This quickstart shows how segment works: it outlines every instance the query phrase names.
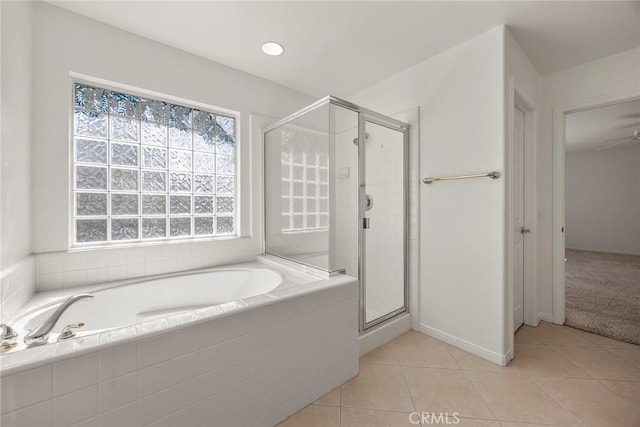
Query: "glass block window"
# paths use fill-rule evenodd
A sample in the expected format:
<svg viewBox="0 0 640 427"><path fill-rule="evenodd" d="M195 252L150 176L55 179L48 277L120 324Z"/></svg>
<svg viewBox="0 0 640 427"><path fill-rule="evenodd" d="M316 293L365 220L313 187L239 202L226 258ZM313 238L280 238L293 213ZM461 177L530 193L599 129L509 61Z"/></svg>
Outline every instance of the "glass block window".
<svg viewBox="0 0 640 427"><path fill-rule="evenodd" d="M74 83L73 152L73 201L74 243L79 244L102 244L236 235L237 192L236 188L236 118L213 112L78 83Z"/></svg>
<svg viewBox="0 0 640 427"><path fill-rule="evenodd" d="M295 232L328 229L329 211L329 177L328 152L317 150L300 148L287 144L282 147L281 163L282 191L282 216L283 232Z"/></svg>

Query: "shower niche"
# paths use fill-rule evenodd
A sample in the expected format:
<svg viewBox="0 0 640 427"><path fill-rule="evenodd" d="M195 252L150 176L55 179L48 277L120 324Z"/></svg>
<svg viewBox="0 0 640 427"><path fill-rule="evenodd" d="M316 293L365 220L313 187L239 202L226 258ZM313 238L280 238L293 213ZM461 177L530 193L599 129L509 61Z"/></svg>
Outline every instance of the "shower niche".
<svg viewBox="0 0 640 427"><path fill-rule="evenodd" d="M365 330L408 311L407 229L408 205L408 124L337 98L329 96L264 129L265 252L301 264L335 274L342 273L358 278L360 283L360 331Z"/></svg>

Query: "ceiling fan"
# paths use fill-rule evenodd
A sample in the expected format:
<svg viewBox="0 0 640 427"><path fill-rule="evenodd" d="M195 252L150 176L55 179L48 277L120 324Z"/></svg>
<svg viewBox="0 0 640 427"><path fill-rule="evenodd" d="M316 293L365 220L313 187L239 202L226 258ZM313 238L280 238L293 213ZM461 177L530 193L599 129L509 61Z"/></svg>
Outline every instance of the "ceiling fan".
<svg viewBox="0 0 640 427"><path fill-rule="evenodd" d="M636 143L640 142L640 129L636 128L631 136L624 137L620 138L616 138L603 141L603 143L607 143L607 145L598 148L592 151L596 152L605 150L613 148L619 145L624 144L630 142Z"/></svg>

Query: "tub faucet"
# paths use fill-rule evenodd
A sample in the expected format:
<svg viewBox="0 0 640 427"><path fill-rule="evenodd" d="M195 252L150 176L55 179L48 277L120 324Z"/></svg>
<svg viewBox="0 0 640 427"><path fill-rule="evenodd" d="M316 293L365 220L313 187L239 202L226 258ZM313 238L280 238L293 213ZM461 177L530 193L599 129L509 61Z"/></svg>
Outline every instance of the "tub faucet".
<svg viewBox="0 0 640 427"><path fill-rule="evenodd" d="M80 300L87 299L93 299L95 295L89 294L79 294L72 296L65 301L39 326L35 330L31 331L25 336L24 341L28 348L29 347L46 344L50 333L61 316L71 305Z"/></svg>
<svg viewBox="0 0 640 427"><path fill-rule="evenodd" d="M18 335L15 331L10 325L6 324L2 323L4 324L0 324L0 329L1 331L0 336L0 340L3 341L12 340L18 337Z"/></svg>

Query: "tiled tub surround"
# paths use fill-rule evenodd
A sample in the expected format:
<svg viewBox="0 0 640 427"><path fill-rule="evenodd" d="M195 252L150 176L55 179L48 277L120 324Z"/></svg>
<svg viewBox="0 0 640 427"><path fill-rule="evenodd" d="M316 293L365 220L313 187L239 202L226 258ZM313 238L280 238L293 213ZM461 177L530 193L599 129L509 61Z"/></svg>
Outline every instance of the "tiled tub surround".
<svg viewBox="0 0 640 427"><path fill-rule="evenodd" d="M26 304L36 291L36 260L34 256L28 256L23 260L0 272L0 323L6 323L11 319L16 316L22 307Z"/></svg>
<svg viewBox="0 0 640 427"><path fill-rule="evenodd" d="M339 275L289 287L279 288L269 293L178 316L1 356L2 368L1 425L6 426L69 426L74 425L127 426L274 425L358 373L358 341L357 318L358 297L357 280Z"/></svg>
<svg viewBox="0 0 640 427"><path fill-rule="evenodd" d="M37 254L37 290L43 291L73 287L88 284L94 284L190 270L251 260L258 254L251 238L230 238L197 242L180 242L148 245L132 247L116 247L100 249L66 251ZM222 241L225 249L221 250Z"/></svg>

